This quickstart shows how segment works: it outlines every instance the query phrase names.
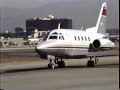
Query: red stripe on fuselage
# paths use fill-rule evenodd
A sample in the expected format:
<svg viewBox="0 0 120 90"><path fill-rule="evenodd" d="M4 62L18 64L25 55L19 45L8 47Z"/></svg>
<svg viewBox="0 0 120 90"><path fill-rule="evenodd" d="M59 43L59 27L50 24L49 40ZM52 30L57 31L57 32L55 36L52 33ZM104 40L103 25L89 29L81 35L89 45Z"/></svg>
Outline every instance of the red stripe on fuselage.
<svg viewBox="0 0 120 90"><path fill-rule="evenodd" d="M89 47L47 47L50 48L78 48L85 49L89 49Z"/></svg>

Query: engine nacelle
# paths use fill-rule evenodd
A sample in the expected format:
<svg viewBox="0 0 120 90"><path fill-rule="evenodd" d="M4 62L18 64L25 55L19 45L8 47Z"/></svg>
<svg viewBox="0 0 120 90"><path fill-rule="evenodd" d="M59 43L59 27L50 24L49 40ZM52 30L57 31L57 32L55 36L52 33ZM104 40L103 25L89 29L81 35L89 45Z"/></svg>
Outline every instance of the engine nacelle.
<svg viewBox="0 0 120 90"><path fill-rule="evenodd" d="M97 48L97 49L101 47L101 43L100 40L96 39L95 41L94 39L92 46L94 47L92 48Z"/></svg>
<svg viewBox="0 0 120 90"><path fill-rule="evenodd" d="M103 48L113 48L115 46L113 42L108 39L97 39L95 41L94 39L92 46L94 46L92 47L96 49Z"/></svg>

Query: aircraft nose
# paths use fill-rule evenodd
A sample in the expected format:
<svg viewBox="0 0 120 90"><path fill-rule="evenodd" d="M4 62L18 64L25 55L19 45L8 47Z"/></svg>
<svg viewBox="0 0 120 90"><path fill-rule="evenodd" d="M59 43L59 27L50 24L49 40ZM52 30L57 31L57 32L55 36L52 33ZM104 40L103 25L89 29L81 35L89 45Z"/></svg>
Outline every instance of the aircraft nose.
<svg viewBox="0 0 120 90"><path fill-rule="evenodd" d="M45 49L45 44L40 44L35 47L40 50Z"/></svg>
<svg viewBox="0 0 120 90"><path fill-rule="evenodd" d="M42 52L43 47L39 46L41 45L36 45L38 46L35 46L35 50L38 54L41 50Z"/></svg>
<svg viewBox="0 0 120 90"><path fill-rule="evenodd" d="M115 45L112 41L112 46L115 47Z"/></svg>
<svg viewBox="0 0 120 90"><path fill-rule="evenodd" d="M46 43L42 43L38 44L35 48L36 52L43 52L46 47Z"/></svg>
<svg viewBox="0 0 120 90"><path fill-rule="evenodd" d="M47 54L43 51L42 47L38 46L36 46L35 49L35 51L39 54L40 58L47 59Z"/></svg>

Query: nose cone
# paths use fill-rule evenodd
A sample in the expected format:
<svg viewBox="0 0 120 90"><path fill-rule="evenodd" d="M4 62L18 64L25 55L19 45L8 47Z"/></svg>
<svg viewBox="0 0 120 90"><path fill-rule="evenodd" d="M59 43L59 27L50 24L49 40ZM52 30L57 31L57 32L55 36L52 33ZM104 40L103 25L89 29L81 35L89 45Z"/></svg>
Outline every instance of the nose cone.
<svg viewBox="0 0 120 90"><path fill-rule="evenodd" d="M44 51L45 46L44 48L43 45L39 44L35 47L35 51L40 55L40 58L47 59L47 55Z"/></svg>
<svg viewBox="0 0 120 90"><path fill-rule="evenodd" d="M35 47L40 50L47 48L46 47L46 43L44 42L39 44Z"/></svg>
<svg viewBox="0 0 120 90"><path fill-rule="evenodd" d="M109 41L108 46L109 46L113 48L115 47L115 43L111 41Z"/></svg>
<svg viewBox="0 0 120 90"><path fill-rule="evenodd" d="M39 44L35 47L36 52L38 53L44 49L43 45Z"/></svg>
<svg viewBox="0 0 120 90"><path fill-rule="evenodd" d="M35 48L36 52L44 52L47 47L47 43L45 42L41 42L43 43L39 43Z"/></svg>
<svg viewBox="0 0 120 90"><path fill-rule="evenodd" d="M115 45L112 41L112 47L115 47Z"/></svg>

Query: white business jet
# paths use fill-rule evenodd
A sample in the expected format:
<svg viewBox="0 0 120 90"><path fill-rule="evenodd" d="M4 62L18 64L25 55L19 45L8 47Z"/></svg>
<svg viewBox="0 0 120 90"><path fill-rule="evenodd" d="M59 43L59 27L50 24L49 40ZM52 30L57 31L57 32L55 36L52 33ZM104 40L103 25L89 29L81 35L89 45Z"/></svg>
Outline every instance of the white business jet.
<svg viewBox="0 0 120 90"><path fill-rule="evenodd" d="M50 59L50 63L48 64L48 68L49 68L53 69L55 64L58 64L59 69L60 68L64 68L65 66L65 61L64 63L63 58L70 59L74 59L90 57L90 59L87 63L87 66L90 67L94 67L95 63L98 61L97 56L104 56L105 54L106 53L102 53L104 51L112 49L114 47L115 47L114 43L107 38L106 35L106 15L107 5L105 1L102 5L99 15L97 23L95 27L89 28L84 31L85 30L80 30L66 29L62 29L60 28L60 24L58 25L58 29L52 30L47 37L43 42L38 44L35 48L37 53L42 57L40 58L45 58L47 54L48 55L51 55L55 57L54 62L55 63L51 62L54 60ZM92 60L93 56L95 60ZM99 52L97 51L101 51L101 54L100 52Z"/></svg>

